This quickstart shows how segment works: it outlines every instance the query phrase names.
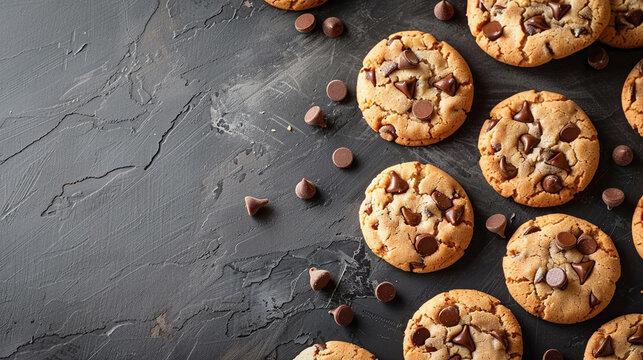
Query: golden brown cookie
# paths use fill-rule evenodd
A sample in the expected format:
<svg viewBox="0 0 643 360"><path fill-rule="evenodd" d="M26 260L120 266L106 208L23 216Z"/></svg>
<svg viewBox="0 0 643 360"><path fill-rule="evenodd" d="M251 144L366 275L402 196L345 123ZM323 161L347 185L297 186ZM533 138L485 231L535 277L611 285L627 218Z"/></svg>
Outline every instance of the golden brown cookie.
<svg viewBox="0 0 643 360"><path fill-rule="evenodd" d="M366 350L350 343L339 341L331 341L321 344L315 344L305 349L294 358L294 360L377 360L375 356Z"/></svg>
<svg viewBox="0 0 643 360"><path fill-rule="evenodd" d="M491 56L504 63L524 67L531 67L543 64L553 59L563 58L588 46L596 40L608 24L610 12L609 0L525 0L521 1L509 0L467 0L467 14L470 30L479 46Z"/></svg>
<svg viewBox="0 0 643 360"><path fill-rule="evenodd" d="M386 140L407 146L422 146L438 142L455 132L464 122L473 100L473 85L471 72L466 62L458 52L447 43L437 41L432 35L416 31L406 31L393 34L381 41L366 55L357 80L356 92L359 106L368 125Z"/></svg>
<svg viewBox="0 0 643 360"><path fill-rule="evenodd" d="M546 91L538 92L532 90L516 94L502 101L491 110L491 118L484 123L479 136L478 145L481 156L479 163L483 174L489 184L502 196L511 197L518 203L534 207L544 207L560 205L569 201L589 184L598 166L599 160L599 145L595 128L583 110L576 104L562 95Z"/></svg>
<svg viewBox="0 0 643 360"><path fill-rule="evenodd" d="M404 335L403 346L404 360L452 359L477 359L484 360L521 359L523 351L522 335L520 325L510 310L501 304L499 300L485 293L474 290L453 290L437 295L422 305L408 322Z"/></svg>
<svg viewBox="0 0 643 360"><path fill-rule="evenodd" d="M625 115L632 128L638 131L641 136L643 136L643 58L635 66L631 71L625 81L623 88L621 97L622 105Z"/></svg>
<svg viewBox="0 0 643 360"><path fill-rule="evenodd" d="M467 194L457 181L443 171L433 166L414 162L407 162L387 168L374 178L365 192L365 198L361 205L359 213L361 229L366 243L375 254L397 268L418 273L424 273L440 270L452 264L460 258L469 244L473 233L473 210Z"/></svg>
<svg viewBox="0 0 643 360"><path fill-rule="evenodd" d="M638 202L637 206L634 212L632 220L632 236L634 245L640 257L643 258L643 195Z"/></svg>
<svg viewBox="0 0 643 360"><path fill-rule="evenodd" d="M608 305L614 294L616 283L620 276L620 262L618 253L610 237L594 225L584 220L564 214L549 214L526 222L519 227L509 241L503 263L504 273L508 289L513 298L528 312L547 321L558 323L576 323L592 318L603 310Z"/></svg>
<svg viewBox="0 0 643 360"><path fill-rule="evenodd" d="M643 1L639 0L611 0L611 13L609 23L598 39L601 42L614 47L623 48L635 48L643 46Z"/></svg>
<svg viewBox="0 0 643 360"><path fill-rule="evenodd" d="M606 359L627 360L639 360L643 359L643 314L638 314L634 313L615 318L601 326L590 338L587 344L584 355L584 360Z"/></svg>
<svg viewBox="0 0 643 360"><path fill-rule="evenodd" d="M316 7L323 4L328 0L265 0L268 4L281 9L299 11L308 9Z"/></svg>

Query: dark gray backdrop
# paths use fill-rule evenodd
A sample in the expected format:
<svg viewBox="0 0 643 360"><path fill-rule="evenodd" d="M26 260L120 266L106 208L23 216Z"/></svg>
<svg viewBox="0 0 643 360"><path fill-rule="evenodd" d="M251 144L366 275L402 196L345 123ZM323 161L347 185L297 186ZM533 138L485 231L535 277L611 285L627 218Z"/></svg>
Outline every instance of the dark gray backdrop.
<svg viewBox="0 0 643 360"><path fill-rule="evenodd" d="M523 327L525 359L538 359L546 348L559 347L569 359L580 359L586 340L596 328L613 317L643 309L642 261L634 252L630 231L631 214L641 193L643 142L625 121L620 104L620 89L627 73L643 55L643 50L611 50L608 69L598 72L585 65L587 50L534 69L515 68L495 61L477 47L466 26L465 0L455 0L456 17L443 23L433 17L433 0L333 0L312 12L320 19L336 15L345 21L347 32L339 39L328 39L319 30L303 36L292 27L297 13L278 10L258 0L205 0L41 1L5 0L0 5L0 310L0 359L290 359L309 344L335 339L359 343L382 359L401 359L402 330L417 306L439 292L455 288L475 288L499 297L514 312ZM478 167L477 133L490 109L502 99L527 88L560 92L577 102L595 122L601 143L601 164L591 185L569 204L551 209L530 209L499 197L484 180ZM611 305L596 318L578 325L554 325L536 319L521 309L508 295L500 266L506 242L484 230L483 221L493 213L517 214L512 228L529 218L551 212L564 212L587 219L612 236L621 256L623 274ZM377 41L393 32L411 29L424 30L453 45L467 60L474 74L475 103L464 126L444 142L423 148L407 148L382 141L362 120L354 98L354 83L363 56ZM473 201L477 224L473 241L463 258L447 270L421 276L398 271L374 256L362 241L356 213L366 184L384 167L414 159L444 168L463 185ZM313 265L330 270L337 285L317 294L308 287L307 268ZM340 303L350 303L357 313L355 323L347 328L336 327L327 311ZM600 201L601 190L612 185L626 190L626 204L609 213ZM336 105L325 97L325 83L335 78L348 82L350 100ZM381 304L371 295L374 283L385 280L395 282L400 297L393 303ZM330 154L337 146L350 146L358 159L352 168L340 171L331 164ZM626 169L613 165L609 155L613 147L621 143L632 146L638 159ZM317 183L320 195L308 203L294 197L294 184L304 176ZM330 124L325 130L303 124L303 114L313 103L323 107ZM247 216L243 203L245 194L271 198L270 206L254 219Z"/></svg>

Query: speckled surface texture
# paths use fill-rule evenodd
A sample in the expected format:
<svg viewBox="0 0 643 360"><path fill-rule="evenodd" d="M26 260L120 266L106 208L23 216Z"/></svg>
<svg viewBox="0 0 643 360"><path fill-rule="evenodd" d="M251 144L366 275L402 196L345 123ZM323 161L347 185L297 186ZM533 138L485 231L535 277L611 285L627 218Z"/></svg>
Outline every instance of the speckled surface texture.
<svg viewBox="0 0 643 360"><path fill-rule="evenodd" d="M23 1L9 0L0 3L0 182L0 359L290 359L313 343L334 340L353 342L383 359L402 359L403 327L419 306L436 294L455 288L473 288L491 294L512 310L523 328L525 359L539 359L547 348L559 347L568 359L581 359L587 340L599 326L619 315L636 312L643 308L643 280L635 275L643 263L632 246L630 221L637 201L643 193L643 142L625 120L619 98L626 75L643 54L643 50L608 50L612 60L601 73L586 66L586 50L531 70L502 65L481 51L467 29L464 0L455 0L456 18L444 24L433 17L433 1L333 0L312 11L320 22L330 15L344 19L347 31L338 39L325 38L318 27L311 35L298 34L293 25L298 13L279 10L258 0ZM516 92L534 88L562 93L583 108L597 128L601 149L599 169L589 187L564 206L534 210L500 197L485 181L478 165L477 135L492 106ZM501 263L507 242L483 229L484 220L493 213L517 214L510 229L527 220L550 212L568 213L596 224L613 239L621 257L622 272L612 304L592 320L571 326L549 324L528 314L513 301L505 286ZM470 64L476 89L473 107L463 126L446 140L428 147L408 148L384 141L365 124L354 98L355 82L363 57L378 41L392 33L412 29L426 31L454 46ZM418 160L443 168L465 188L473 203L476 225L473 238L463 258L448 269L430 274L411 274L396 269L371 253L362 240L357 214L366 186L377 173L395 163ZM328 269L334 278L328 289L317 293L309 290L307 270L311 266ZM337 104L327 99L324 89L330 79L342 79L348 84L350 100ZM327 310L346 302L355 309L355 320L347 329L336 326ZM603 188L620 186L626 193L625 203L609 213L599 198ZM373 298L373 285L386 279L397 285L398 299L384 305ZM610 152L619 143L633 147L636 158L632 165L622 168L611 163ZM339 146L349 146L357 159L350 169L341 170L332 165L331 154ZM324 129L304 124L303 115L313 103L322 106L330 126ZM318 185L318 195L308 203L295 197L294 186L304 176ZM245 195L270 198L269 206L250 219L243 204Z"/></svg>

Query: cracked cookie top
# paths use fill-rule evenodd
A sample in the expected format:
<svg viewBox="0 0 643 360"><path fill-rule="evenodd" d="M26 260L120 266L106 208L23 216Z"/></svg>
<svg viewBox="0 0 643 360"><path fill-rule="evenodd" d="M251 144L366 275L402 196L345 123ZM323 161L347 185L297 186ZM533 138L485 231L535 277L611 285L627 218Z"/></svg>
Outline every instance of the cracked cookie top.
<svg viewBox="0 0 643 360"><path fill-rule="evenodd" d="M319 6L325 3L328 0L264 0L269 4L275 7L287 10L301 11Z"/></svg>
<svg viewBox="0 0 643 360"><path fill-rule="evenodd" d="M420 273L436 271L449 266L460 258L469 244L473 233L473 209L466 193L457 181L443 171L433 166L416 162L407 162L387 168L374 178L365 192L365 198L361 205L359 213L361 229L366 243L375 254L399 269Z"/></svg>
<svg viewBox="0 0 643 360"><path fill-rule="evenodd" d="M350 343L339 341L331 341L321 344L315 344L305 349L294 358L294 360L377 360L375 356L366 350Z"/></svg>
<svg viewBox="0 0 643 360"><path fill-rule="evenodd" d="M456 50L445 42L439 42L432 35L416 31L405 31L393 34L378 43L366 56L358 76L356 91L359 106L368 125L380 134L385 140L408 146L422 146L438 142L455 132L463 123L472 105L473 97L472 75L466 62Z"/></svg>
<svg viewBox="0 0 643 360"><path fill-rule="evenodd" d="M619 256L611 239L596 226L584 220L563 214L549 214L526 222L519 227L508 242L506 255L503 259L503 266L507 287L513 298L528 312L547 321L558 323L576 323L592 318L603 310L609 303L614 293L621 272Z"/></svg>
<svg viewBox="0 0 643 360"><path fill-rule="evenodd" d="M485 293L474 290L453 290L437 295L422 305L408 322L404 335L403 345L404 359L409 360L432 359L447 359L451 360L470 359L521 359L523 350L522 335L520 325L510 310L501 304L499 300Z"/></svg>
<svg viewBox="0 0 643 360"><path fill-rule="evenodd" d="M640 257L643 258L643 195L638 202L637 206L634 212L632 220L632 232L633 242L636 249Z"/></svg>
<svg viewBox="0 0 643 360"><path fill-rule="evenodd" d="M610 12L609 0L468 0L467 14L470 30L479 46L491 56L504 63L524 67L531 67L543 64L553 59L563 58L588 46L596 40L608 24Z"/></svg>
<svg viewBox="0 0 643 360"><path fill-rule="evenodd" d="M643 359L643 314L631 314L620 316L602 325L589 339L584 354L584 360L591 360L604 358L624 360L638 360Z"/></svg>
<svg viewBox="0 0 643 360"><path fill-rule="evenodd" d="M532 90L516 94L502 101L491 110L490 117L483 125L479 136L478 145L481 156L479 164L488 183L500 194L505 197L511 196L518 203L534 207L556 206L567 202L588 185L597 169L599 160L599 145L595 128L583 110L576 104L562 95L546 91L538 92Z"/></svg>
<svg viewBox="0 0 643 360"><path fill-rule="evenodd" d="M614 47L623 48L635 48L643 46L643 1L639 0L611 0L611 13L609 23L598 39L601 42Z"/></svg>
<svg viewBox="0 0 643 360"><path fill-rule="evenodd" d="M622 92L621 97L622 106L626 117L632 128L638 131L641 136L643 136L643 58L634 67L629 74L625 81Z"/></svg>

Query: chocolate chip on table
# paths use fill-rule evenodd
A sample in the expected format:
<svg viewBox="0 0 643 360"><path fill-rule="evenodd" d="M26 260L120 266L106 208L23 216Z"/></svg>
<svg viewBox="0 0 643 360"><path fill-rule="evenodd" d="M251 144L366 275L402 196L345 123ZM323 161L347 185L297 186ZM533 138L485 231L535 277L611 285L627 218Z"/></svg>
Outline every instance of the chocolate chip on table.
<svg viewBox="0 0 643 360"><path fill-rule="evenodd" d="M558 193L561 189L562 191L563 187L562 180L556 175L552 174L544 177L542 181L542 185L544 190L549 193Z"/></svg>
<svg viewBox="0 0 643 360"><path fill-rule="evenodd" d="M431 196L436 205L439 209L443 211L451 207L452 205L452 201L444 194L436 190L431 193Z"/></svg>
<svg viewBox="0 0 643 360"><path fill-rule="evenodd" d="M562 141L567 142L571 142L577 138L580 134L580 128L574 124L572 123L568 123L560 130L559 135L559 139Z"/></svg>
<svg viewBox="0 0 643 360"><path fill-rule="evenodd" d="M527 154L531 153L532 149L541 141L537 138L530 134L526 133L522 134L519 138L520 141L523 145L524 153Z"/></svg>
<svg viewBox="0 0 643 360"><path fill-rule="evenodd" d="M571 233L566 231L562 232L559 232L555 237L555 245L561 250L570 250L576 247L577 241L576 237Z"/></svg>
<svg viewBox="0 0 643 360"><path fill-rule="evenodd" d="M298 197L305 200L310 199L315 196L316 192L316 187L313 183L308 180L304 178L302 178L302 180L296 185L295 192L297 196Z"/></svg>
<svg viewBox="0 0 643 360"><path fill-rule="evenodd" d="M517 113L513 115L512 119L521 122L525 123L529 123L533 122L534 119L531 111L529 103L526 101L524 101L521 107Z"/></svg>
<svg viewBox="0 0 643 360"><path fill-rule="evenodd" d="M420 120L429 120L432 115L434 110L433 105L429 100L423 100L423 99L415 102L412 107L412 112L414 116Z"/></svg>
<svg viewBox="0 0 643 360"><path fill-rule="evenodd" d="M507 161L505 156L503 156L500 160L499 165L499 169L501 174L504 179L508 180L513 178L517 175L518 171L517 167L511 164Z"/></svg>
<svg viewBox="0 0 643 360"><path fill-rule="evenodd" d="M380 71L382 72L383 76L387 77L393 72L398 69L398 65L396 62L390 61L385 61L380 67Z"/></svg>
<svg viewBox="0 0 643 360"><path fill-rule="evenodd" d="M601 301L601 300L596 297L593 293L594 292L590 291L589 301L590 307L594 307L602 302Z"/></svg>
<svg viewBox="0 0 643 360"><path fill-rule="evenodd" d="M354 315L353 310L349 306L342 304L335 309L328 312L329 314L333 315L335 321L339 326L345 327L349 325L353 321Z"/></svg>
<svg viewBox="0 0 643 360"><path fill-rule="evenodd" d="M438 243L436 239L432 235L428 234L418 234L415 239L414 246L416 250L420 255L424 256L428 256L436 252L438 248Z"/></svg>
<svg viewBox="0 0 643 360"><path fill-rule="evenodd" d="M348 91L345 83L340 80L333 80L327 84L326 91L327 96L332 100L338 102L344 100L347 95Z"/></svg>
<svg viewBox="0 0 643 360"><path fill-rule="evenodd" d="M626 15L626 17L627 21L636 27L638 27L643 21L643 10L634 10L634 11Z"/></svg>
<svg viewBox="0 0 643 360"><path fill-rule="evenodd" d="M547 164L564 170L570 173L571 169L564 154L562 152L558 152L553 156L549 159L544 162Z"/></svg>
<svg viewBox="0 0 643 360"><path fill-rule="evenodd" d="M451 327L459 324L460 319L459 310L456 306L450 306L443 308L438 314L438 319L441 324L448 327Z"/></svg>
<svg viewBox="0 0 643 360"><path fill-rule="evenodd" d="M485 37L492 41L496 40L501 37L503 32L503 28L501 24L497 21L492 21L482 26L482 31Z"/></svg>
<svg viewBox="0 0 643 360"><path fill-rule="evenodd" d="M643 345L643 324L639 324L637 328L634 333L627 338L627 341L633 344L639 345Z"/></svg>
<svg viewBox="0 0 643 360"><path fill-rule="evenodd" d="M615 188L608 188L603 191L602 196L603 201L606 205L608 210L611 210L616 207L622 204L625 198L624 193L622 190Z"/></svg>
<svg viewBox="0 0 643 360"><path fill-rule="evenodd" d="M335 38L340 36L344 30L344 24L339 18L335 17L326 18L322 24L322 29L325 35L331 38Z"/></svg>
<svg viewBox="0 0 643 360"><path fill-rule="evenodd" d="M314 106L309 109L305 115L304 120L307 124L312 125L319 126L323 128L327 127L326 126L326 122L325 121L323 112L319 106Z"/></svg>
<svg viewBox="0 0 643 360"><path fill-rule="evenodd" d="M376 76L375 71L371 69L367 69L365 72L366 79L371 82L373 86L376 86L377 84Z"/></svg>
<svg viewBox="0 0 643 360"><path fill-rule="evenodd" d="M464 325L460 333L451 339L451 342L455 344L460 345L465 347L471 352L475 351L476 347L474 342L470 334L469 325Z"/></svg>
<svg viewBox="0 0 643 360"><path fill-rule="evenodd" d="M563 4L555 2L549 2L548 5L552 10L554 19L559 20L570 10L571 6L566 4Z"/></svg>
<svg viewBox="0 0 643 360"><path fill-rule="evenodd" d="M417 79L413 78L408 80L395 82L394 85L395 87L410 99L412 99L414 96L415 91L415 87Z"/></svg>
<svg viewBox="0 0 643 360"><path fill-rule="evenodd" d="M332 156L332 160L335 166L342 168L346 168L351 165L354 159L353 154L351 150L345 147L340 147L333 152Z"/></svg>
<svg viewBox="0 0 643 360"><path fill-rule="evenodd" d="M397 137L396 131L394 126L392 125L387 124L382 126L381 126L378 132L383 139L387 141L394 141Z"/></svg>
<svg viewBox="0 0 643 360"><path fill-rule="evenodd" d="M314 15L309 13L308 13L300 15L295 22L295 26L296 30L303 33L307 33L311 32L314 28L316 24L316 20Z"/></svg>
<svg viewBox="0 0 643 360"><path fill-rule="evenodd" d="M426 345L425 344L426 340L430 337L430 333L428 329L424 327L421 326L417 328L411 333L411 342L417 347Z"/></svg>
<svg viewBox="0 0 643 360"><path fill-rule="evenodd" d="M454 96L457 90L457 86L458 84L456 79L453 74L450 74L440 79L433 84L433 86L441 90L447 94L451 96Z"/></svg>
<svg viewBox="0 0 643 360"><path fill-rule="evenodd" d="M330 282L331 276L329 272L325 270L316 269L314 266L309 269L310 283L311 288L315 291L318 291L322 289Z"/></svg>
<svg viewBox="0 0 643 360"><path fill-rule="evenodd" d="M588 56L587 61L589 65L593 68L597 70L602 70L608 65L609 61L609 56L607 52L604 48L596 46L591 49Z"/></svg>
<svg viewBox="0 0 643 360"><path fill-rule="evenodd" d="M453 17L454 13L454 9L453 5L448 2L444 0L442 0L437 3L434 8L434 13L435 17L439 19L439 20L446 21L450 20Z"/></svg>
<svg viewBox="0 0 643 360"><path fill-rule="evenodd" d="M595 262L594 260L590 260L585 262L579 263L572 263L571 265L573 269L577 274L581 285L585 282L592 272Z"/></svg>
<svg viewBox="0 0 643 360"><path fill-rule="evenodd" d="M464 213L464 206L459 204L451 207L445 211L445 217L449 223L455 226L459 224L461 222L463 213Z"/></svg>
<svg viewBox="0 0 643 360"><path fill-rule="evenodd" d="M582 254L587 255L592 254L598 250L598 245L594 237L585 233L580 235L577 241L576 247Z"/></svg>
<svg viewBox="0 0 643 360"><path fill-rule="evenodd" d="M407 191L409 187L408 183L403 179L394 171L389 171L389 184L385 190L388 193L399 194L403 193Z"/></svg>
<svg viewBox="0 0 643 360"><path fill-rule="evenodd" d="M614 350L612 344L611 336L608 335L600 340L599 344L596 348L592 350L592 354L595 358L598 357L605 357L614 354Z"/></svg>
<svg viewBox="0 0 643 360"><path fill-rule="evenodd" d="M567 277L565 271L560 268L555 267L551 269L546 273L545 280L548 285L553 288L558 289L564 290L567 284Z"/></svg>
<svg viewBox="0 0 643 360"><path fill-rule="evenodd" d="M405 49L400 55L398 61L398 69L410 69L414 68L419 64L419 60L415 53L411 50L409 49Z"/></svg>
<svg viewBox="0 0 643 360"><path fill-rule="evenodd" d="M422 217L421 213L416 213L409 209L405 207L401 207L401 213L403 217L406 224L411 226L415 226L419 225L422 219Z"/></svg>
<svg viewBox="0 0 643 360"><path fill-rule="evenodd" d="M245 202L248 214L253 217L259 210L260 209L270 201L267 199L261 199L249 196L245 196Z"/></svg>
<svg viewBox="0 0 643 360"><path fill-rule="evenodd" d="M501 214L494 214L487 219L485 225L488 230L493 233L497 234L503 238L506 238L505 233L507 222L505 215Z"/></svg>
<svg viewBox="0 0 643 360"><path fill-rule="evenodd" d="M378 284L375 290L375 295L378 300L382 302L389 302L395 298L396 294L396 288L392 283L388 282L382 282Z"/></svg>
<svg viewBox="0 0 643 360"><path fill-rule="evenodd" d="M559 350L555 349L548 349L543 355L542 360L563 360L563 356L562 354Z"/></svg>
<svg viewBox="0 0 643 360"><path fill-rule="evenodd" d="M612 158L615 163L620 166L626 166L630 164L633 160L634 155L632 149L628 146L624 145L620 145L615 147L612 153Z"/></svg>
<svg viewBox="0 0 643 360"><path fill-rule="evenodd" d="M508 349L509 345L505 330L492 330L491 332L490 330L490 335L500 342L506 350Z"/></svg>

